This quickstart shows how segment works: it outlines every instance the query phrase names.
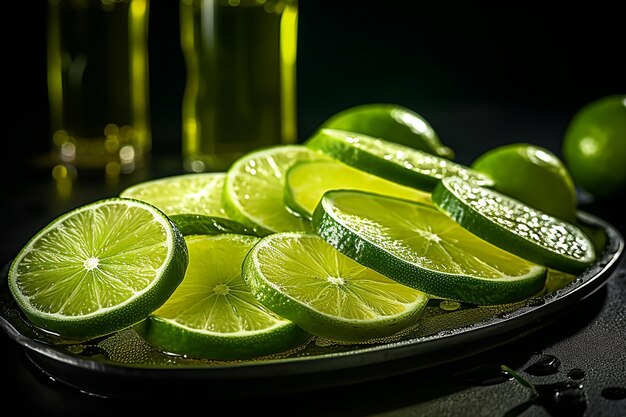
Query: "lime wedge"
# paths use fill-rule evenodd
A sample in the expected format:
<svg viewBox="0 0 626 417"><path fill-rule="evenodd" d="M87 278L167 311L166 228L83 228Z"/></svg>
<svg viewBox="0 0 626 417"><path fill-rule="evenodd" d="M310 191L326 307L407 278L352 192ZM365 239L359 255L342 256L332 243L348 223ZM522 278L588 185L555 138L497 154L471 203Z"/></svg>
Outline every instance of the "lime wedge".
<svg viewBox="0 0 626 417"><path fill-rule="evenodd" d="M543 290L546 277L546 268L532 263L503 250L479 238L462 227L435 207L411 201L359 191L337 190L326 193L315 210L312 221L317 233L331 245L357 262L371 268L400 283L428 293L432 296L483 305L517 302L537 294Z"/></svg>
<svg viewBox="0 0 626 417"><path fill-rule="evenodd" d="M183 278L188 262L188 254L184 239L172 222L159 210L147 203L132 199L112 198L90 203L60 216L42 229L26 244L11 264L8 281L11 292L20 308L33 323L48 331L68 337L85 339L114 332L130 326L142 320L167 300Z"/></svg>
<svg viewBox="0 0 626 417"><path fill-rule="evenodd" d="M575 274L582 272L595 261L595 248L587 235L574 225L534 209L513 198L490 189L473 185L458 178L443 178L433 192L433 200L440 210L469 231L499 247L526 259L547 267Z"/></svg>
<svg viewBox="0 0 626 417"><path fill-rule="evenodd" d="M227 212L231 218L253 228L259 235L282 231L311 231L310 221L302 218L289 211L284 202L283 196L286 172L291 166L300 161L327 159L324 155L314 151L302 145L278 145L247 153L234 162L228 170L224 191L224 201Z"/></svg>
<svg viewBox="0 0 626 417"><path fill-rule="evenodd" d="M327 161L309 161L297 163L288 170L285 187L285 204L295 212L309 219L322 196L326 191L334 189L356 189L400 197L416 201L432 204L430 193L424 192L411 187L407 187L355 168L335 160Z"/></svg>
<svg viewBox="0 0 626 417"><path fill-rule="evenodd" d="M424 293L397 283L341 254L315 234L284 232L267 236L254 246L244 261L243 276L254 296L270 309L283 317L287 318L314 335L332 340L348 342L360 342L392 335L416 324L429 298Z"/></svg>
<svg viewBox="0 0 626 417"><path fill-rule="evenodd" d="M480 185L493 186L491 179L484 174L444 158L389 141L354 132L332 129L321 129L305 141L305 146L326 154L353 167L403 185L430 192L441 178L448 176L457 176L468 180Z"/></svg>
<svg viewBox="0 0 626 417"><path fill-rule="evenodd" d="M369 103L347 108L333 115L321 125L321 128L329 128L356 132L398 143L448 159L454 159L454 152L451 148L444 145L429 122L416 112L398 104L384 103Z"/></svg>
<svg viewBox="0 0 626 417"><path fill-rule="evenodd" d="M227 173L221 172L211 172L209 173L194 173L160 178L135 184L125 189L120 193L121 197L138 199L152 204L168 215L181 214L197 214L209 216L228 217L222 203L222 191Z"/></svg>
<svg viewBox="0 0 626 417"><path fill-rule="evenodd" d="M225 360L246 359L283 352L305 342L312 336L291 322L277 315L260 304L248 289L241 275L242 261L250 249L260 238L234 234L198 235L185 237L189 253L189 266L182 282L166 302L135 328L144 339L162 351L198 358Z"/></svg>

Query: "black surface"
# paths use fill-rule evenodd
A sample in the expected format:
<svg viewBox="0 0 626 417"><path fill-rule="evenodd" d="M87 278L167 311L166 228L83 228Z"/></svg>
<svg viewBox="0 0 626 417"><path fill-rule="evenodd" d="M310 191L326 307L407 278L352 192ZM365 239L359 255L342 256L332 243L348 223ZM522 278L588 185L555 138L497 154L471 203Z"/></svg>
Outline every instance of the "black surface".
<svg viewBox="0 0 626 417"><path fill-rule="evenodd" d="M496 145L522 141L542 145L560 155L561 135L574 112L584 104L606 94L626 93L626 66L623 56L623 18L617 7L598 3L547 9L548 5L523 3L496 7L471 2L459 7L447 2L416 3L412 2L301 2L298 74L299 131L302 139L327 117L344 107L374 101L396 102L415 109L429 120L445 143L456 150L459 162L468 163L485 150ZM605 287L553 324L514 343L450 364L400 376L310 393L270 396L243 401L223 401L210 397L162 397L139 401L107 399L87 395L53 382L32 367L6 335L0 334L3 387L0 396L3 408L15 407L15 414L62 415L107 415L131 412L159 415L176 410L178 415L202 414L217 415L216 408L235 414L253 413L292 416L560 416L547 402L527 403L530 390L514 380L483 386L461 384L455 374L485 364L491 367L506 364L536 385L571 380L566 374L574 368L584 371L585 408L572 410L568 415L620 417L626 415L626 399L606 399L603 390L626 387L626 266L623 260ZM8 24L2 26L4 78L3 154L0 229L2 233L0 256L2 265L9 261L32 234L63 211L98 198L116 195L125 184L155 175L180 173L180 104L184 75L177 34L177 1L164 1L151 4L151 94L154 160L149 169L113 186L83 181L69 199L58 198L48 170L36 165L33 158L49 150L45 64L45 2L15 2L2 12ZM625 235L624 197L594 202L582 197L581 208L613 224ZM551 354L561 361L556 375L532 376L523 370L540 359Z"/></svg>

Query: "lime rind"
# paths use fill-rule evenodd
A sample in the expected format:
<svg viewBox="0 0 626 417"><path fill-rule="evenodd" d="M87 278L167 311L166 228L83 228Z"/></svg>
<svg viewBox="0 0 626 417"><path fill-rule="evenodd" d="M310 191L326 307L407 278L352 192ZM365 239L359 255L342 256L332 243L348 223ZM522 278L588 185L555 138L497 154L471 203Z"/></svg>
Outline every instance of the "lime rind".
<svg viewBox="0 0 626 417"><path fill-rule="evenodd" d="M79 207L62 215L40 230L22 249L12 263L9 273L9 288L18 305L31 322L48 331L70 338L87 339L111 333L129 327L142 320L166 300L182 280L188 263L188 253L182 234L163 212L148 203L126 198L108 198Z"/></svg>
<svg viewBox="0 0 626 417"><path fill-rule="evenodd" d="M234 234L196 235L185 237L189 250L190 264L184 279L169 299L143 322L135 327L138 333L147 341L162 351L194 357L218 360L240 360L280 353L292 349L310 339L310 335L290 321L279 316L261 304L248 289L241 275L241 267L243 259L249 250L260 238L251 236Z"/></svg>
<svg viewBox="0 0 626 417"><path fill-rule="evenodd" d="M227 233L231 233L244 235L257 236L256 232L252 229L236 221L221 217L192 214L178 214L168 216L184 236L197 234L204 235L211 235Z"/></svg>
<svg viewBox="0 0 626 417"><path fill-rule="evenodd" d="M220 217L228 217L222 202L222 192L226 177L226 172L207 172L205 173L193 173L164 177L138 183L126 188L120 193L120 197L133 198L150 203L162 210L166 215L185 214L195 214Z"/></svg>
<svg viewBox="0 0 626 417"><path fill-rule="evenodd" d="M234 162L228 170L223 193L223 200L229 217L255 230L257 234L262 235L283 231L311 231L310 220L298 216L288 209L284 202L284 186L287 170L296 163L300 161L326 159L325 155L317 152L301 145L277 145L257 150L244 155Z"/></svg>
<svg viewBox="0 0 626 417"><path fill-rule="evenodd" d="M442 177L457 176L468 180L480 185L490 186L494 183L488 176L463 165L451 161L445 158L382 139L354 132L325 128L318 131L305 142L305 146L323 153L353 167L406 186L416 188L430 193Z"/></svg>
<svg viewBox="0 0 626 417"><path fill-rule="evenodd" d="M355 168L336 160L308 161L299 162L287 170L284 199L286 206L299 215L310 219L324 192L334 189L355 189L376 192L381 194L397 196L426 203L432 204L430 193L419 190L411 187L407 187Z"/></svg>
<svg viewBox="0 0 626 417"><path fill-rule="evenodd" d="M401 285L375 271L358 264L334 249L315 234L297 233L277 233L263 238L248 254L243 264L243 276L255 297L278 314L287 318L314 335L332 340L344 342L361 342L393 335L417 323L428 300L428 296L421 292Z"/></svg>
<svg viewBox="0 0 626 417"><path fill-rule="evenodd" d="M470 184L458 178L444 178L433 192L433 200L438 208L452 219L471 232L497 246L528 260L550 268L574 274L581 273L594 262L596 256L594 245L584 232L574 225L528 206L520 201L491 189Z"/></svg>
<svg viewBox="0 0 626 417"><path fill-rule="evenodd" d="M431 296L481 305L504 304L518 302L540 293L544 288L547 269L522 259L486 242L464 229L434 207L411 201L359 191L336 190L327 192L315 210L312 221L317 234L342 253L360 263L404 285L423 291Z"/></svg>

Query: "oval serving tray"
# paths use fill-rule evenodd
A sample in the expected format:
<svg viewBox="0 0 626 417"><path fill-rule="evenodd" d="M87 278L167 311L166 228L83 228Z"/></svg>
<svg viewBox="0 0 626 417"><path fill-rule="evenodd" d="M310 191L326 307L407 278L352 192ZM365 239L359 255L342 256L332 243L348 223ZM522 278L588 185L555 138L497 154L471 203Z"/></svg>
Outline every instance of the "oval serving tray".
<svg viewBox="0 0 626 417"><path fill-rule="evenodd" d="M419 322L412 328L393 337L364 344L341 344L315 338L296 349L278 355L243 361L212 361L164 354L148 345L132 328L97 339L85 341L63 340L32 325L23 315L13 300L7 286L8 264L0 274L0 326L21 348L32 365L51 378L85 392L109 397L140 398L162 394L238 396L250 396L312 390L360 382L402 374L447 363L488 350L520 338L558 319L570 307L591 295L607 282L624 251L624 239L613 226L590 214L579 212L579 219L582 224L604 233L607 241L595 264L576 278L551 271L548 281L551 290L518 304L483 307L464 305L449 306L436 299L431 300Z"/></svg>

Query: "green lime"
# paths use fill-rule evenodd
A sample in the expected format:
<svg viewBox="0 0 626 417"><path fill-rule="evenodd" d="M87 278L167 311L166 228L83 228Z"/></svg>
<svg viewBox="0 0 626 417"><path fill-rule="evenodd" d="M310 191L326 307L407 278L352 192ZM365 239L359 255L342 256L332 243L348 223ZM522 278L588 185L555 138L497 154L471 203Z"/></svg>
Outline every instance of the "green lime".
<svg viewBox="0 0 626 417"><path fill-rule="evenodd" d="M454 152L451 148L444 145L431 125L423 116L408 108L397 104L381 103L371 103L348 108L333 115L322 124L320 128L328 128L356 132L397 143L448 159L454 159Z"/></svg>
<svg viewBox="0 0 626 417"><path fill-rule="evenodd" d="M312 336L293 323L277 315L257 301L246 285L241 275L243 259L259 238L234 234L198 235L185 237L189 253L189 265L182 282L167 301L136 327L137 332L152 345L163 351L191 357L224 360L246 359L283 352L305 342Z"/></svg>
<svg viewBox="0 0 626 417"><path fill-rule="evenodd" d="M121 197L133 198L151 203L168 215L179 214L196 214L221 217L227 217L222 202L222 192L226 176L225 172L213 172L209 173L195 173L164 177L135 184L125 189L120 193Z"/></svg>
<svg viewBox="0 0 626 417"><path fill-rule="evenodd" d="M332 189L358 189L382 194L395 196L431 204L430 193L397 184L335 160L327 161L309 161L297 163L288 170L285 187L285 203L289 208L305 217L310 219L315 208L324 193Z"/></svg>
<svg viewBox="0 0 626 417"><path fill-rule="evenodd" d="M20 308L32 322L46 330L66 337L86 339L111 333L131 326L142 320L167 300L183 278L188 262L188 252L182 235L169 219L158 209L147 203L133 199L111 198L90 203L62 215L44 227L26 244L11 264L8 281L10 290Z"/></svg>
<svg viewBox="0 0 626 417"><path fill-rule="evenodd" d="M543 266L574 274L582 272L595 261L595 250L593 244L586 234L574 225L534 209L515 199L490 189L473 185L459 178L449 177L443 179L433 192L432 199L437 207L469 231L503 249Z"/></svg>
<svg viewBox="0 0 626 417"><path fill-rule="evenodd" d="M493 189L521 201L530 206L545 213L572 223L577 223L577 199L576 188L569 172L562 161L552 152L542 147L524 143L515 143L496 147L482 154L472 163L471 168L486 174L494 181Z"/></svg>
<svg viewBox="0 0 626 417"><path fill-rule="evenodd" d="M626 95L611 95L593 101L582 107L570 121L564 134L562 146L564 160L570 171L575 183L588 193L598 198L610 198L626 191Z"/></svg>
<svg viewBox="0 0 626 417"><path fill-rule="evenodd" d="M546 268L520 258L481 239L464 228L433 206L406 200L359 191L344 190L326 192L313 214L313 224L317 233L331 245L360 264L369 267L402 284L425 292L434 297L454 300L482 305L518 302L543 291L546 275Z"/></svg>
<svg viewBox="0 0 626 417"><path fill-rule="evenodd" d="M482 185L493 185L492 180L485 175L462 165L440 157L402 145L366 135L342 130L330 129L321 129L304 142L307 147L316 150L353 167L381 177L399 184L429 192L434 188L441 178L452 175L468 179Z"/></svg>
<svg viewBox="0 0 626 417"><path fill-rule="evenodd" d="M234 162L228 170L224 191L224 201L227 212L231 218L254 229L260 235L283 231L311 231L310 221L297 216L288 209L283 200L286 173L296 162L324 159L326 156L301 145L277 145L247 153Z"/></svg>
<svg viewBox="0 0 626 417"><path fill-rule="evenodd" d="M196 234L212 235L215 234L232 233L246 235L257 236L254 230L238 222L226 218L193 214L176 214L169 216L184 236Z"/></svg>
<svg viewBox="0 0 626 417"><path fill-rule="evenodd" d="M417 323L429 297L420 291L401 285L373 270L365 267L340 253L315 234L283 232L265 236L249 253L243 263L243 276L250 289L257 299L281 316L287 318L314 335L336 341L351 342L360 342L393 335Z"/></svg>

